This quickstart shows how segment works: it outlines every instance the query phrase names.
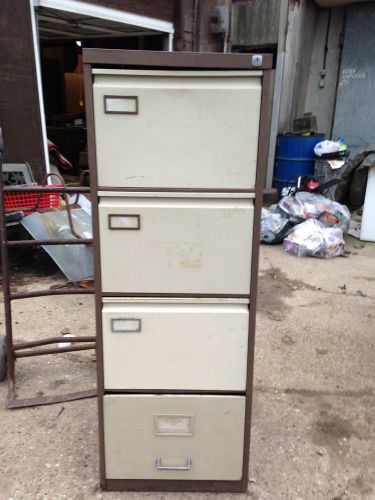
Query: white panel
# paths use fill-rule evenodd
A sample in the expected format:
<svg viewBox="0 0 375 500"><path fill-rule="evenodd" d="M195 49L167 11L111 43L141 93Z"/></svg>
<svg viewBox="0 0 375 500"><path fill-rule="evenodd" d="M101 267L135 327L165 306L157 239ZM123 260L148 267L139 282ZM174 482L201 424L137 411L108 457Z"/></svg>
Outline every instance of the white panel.
<svg viewBox="0 0 375 500"><path fill-rule="evenodd" d="M98 177L98 186L135 187L249 189L254 187L257 156L261 92L261 77L250 72L245 76L230 76L232 72L223 72L209 76L191 71L190 76L177 76L172 72L149 72L144 76L137 73L124 72L116 75L94 74L94 100ZM103 100L105 95L116 96L137 95L139 111L138 115L104 114Z"/></svg>
<svg viewBox="0 0 375 500"><path fill-rule="evenodd" d="M104 389L133 389L208 390L245 391L246 383L248 332L249 313L248 304L234 303L172 303L167 301L156 303L146 300L142 303L117 302L114 298L112 303L104 303L103 316ZM141 333L123 333L113 332L111 326L115 320L123 324L134 322L134 318L138 318L142 325Z"/></svg>
<svg viewBox="0 0 375 500"><path fill-rule="evenodd" d="M196 396L110 395L104 397L104 421L106 477L110 479L161 479L212 480L240 480L242 476L245 398L237 396ZM178 417L175 423L181 432L192 430L181 435L174 433L160 436L155 425L155 419L162 414ZM168 423L164 420L164 426L168 428L173 424L171 417ZM177 470L159 470L157 466L172 468ZM189 429L189 418L193 424Z"/></svg>
<svg viewBox="0 0 375 500"><path fill-rule="evenodd" d="M361 231L360 239L366 241L375 241L375 167L371 167L368 171L368 176L366 192L363 213Z"/></svg>
<svg viewBox="0 0 375 500"><path fill-rule="evenodd" d="M99 218L101 249L102 290L106 292L149 293L250 294L250 271L253 219L253 199L187 199L181 197L164 199L120 198L102 198L99 204ZM138 215L141 221L140 230L123 230L109 229L109 215Z"/></svg>

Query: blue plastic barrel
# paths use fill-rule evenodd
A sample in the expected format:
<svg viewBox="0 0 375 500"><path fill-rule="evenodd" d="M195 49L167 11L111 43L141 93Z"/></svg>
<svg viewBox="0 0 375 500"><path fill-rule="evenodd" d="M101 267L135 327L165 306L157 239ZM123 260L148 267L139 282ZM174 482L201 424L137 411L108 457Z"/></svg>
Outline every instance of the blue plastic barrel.
<svg viewBox="0 0 375 500"><path fill-rule="evenodd" d="M278 191L280 196L283 187L295 185L297 178L302 175L314 175L314 158L315 160L314 149L315 145L325 139L325 134L319 134L308 136L304 136L288 134L280 134L277 139L276 154L274 177L274 186Z"/></svg>

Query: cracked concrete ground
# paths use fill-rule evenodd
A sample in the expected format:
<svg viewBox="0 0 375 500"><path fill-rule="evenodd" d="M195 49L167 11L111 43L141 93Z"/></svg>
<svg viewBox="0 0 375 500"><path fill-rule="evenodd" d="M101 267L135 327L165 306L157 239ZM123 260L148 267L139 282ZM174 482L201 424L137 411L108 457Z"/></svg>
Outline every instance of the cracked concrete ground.
<svg viewBox="0 0 375 500"><path fill-rule="evenodd" d="M344 500L375 498L375 332L374 324L375 274L375 246L350 239L347 246L350 252L347 257L327 261L309 258L299 259L283 254L279 246L261 247L259 301L255 361L255 389L254 394L249 493L233 498L276 499L317 499ZM0 410L2 437L0 441L0 499L144 499L230 499L233 495L132 493L101 493L98 486L98 461L96 399L88 399L62 404L16 410ZM25 340L58 332L68 326L74 334L93 334L93 297L70 297L54 297L15 302L16 339ZM92 355L88 352L19 360L17 370L20 396L25 396L91 387L95 384L95 363ZM63 282L62 275L42 276L33 273L24 273L15 280L18 290L49 287L53 281ZM0 383L0 399L6 400L6 383Z"/></svg>

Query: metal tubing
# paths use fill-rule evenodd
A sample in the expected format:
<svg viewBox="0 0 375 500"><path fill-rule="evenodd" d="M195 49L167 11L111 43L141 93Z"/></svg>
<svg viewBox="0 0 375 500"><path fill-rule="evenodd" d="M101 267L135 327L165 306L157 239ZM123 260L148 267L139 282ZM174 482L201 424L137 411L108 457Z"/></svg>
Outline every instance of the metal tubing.
<svg viewBox="0 0 375 500"><path fill-rule="evenodd" d="M18 343L13 345L13 351L21 350L23 349L41 346L65 341L68 342L96 342L96 336L87 336L67 337L61 336L59 337L54 337L46 339L39 340L26 342L22 343Z"/></svg>
<svg viewBox="0 0 375 500"><path fill-rule="evenodd" d="M90 169L90 185L92 192L91 200L92 204L93 237L95 242L94 249L95 298L95 305L96 347L97 387L98 394L99 446L99 459L100 483L103 489L106 484L105 468L104 429L103 401L104 393L103 347L102 330L102 302L101 283L100 260L100 241L98 219L98 192L96 158L96 152L94 128L93 99L93 78L90 65L84 63L84 80L85 102L87 129L87 139Z"/></svg>
<svg viewBox="0 0 375 500"><path fill-rule="evenodd" d="M93 245L93 239L65 239L67 240L61 239L47 239L45 240L20 240L8 241L7 244L8 247L36 246L53 245L69 245L82 244Z"/></svg>
<svg viewBox="0 0 375 500"><path fill-rule="evenodd" d="M70 346L58 348L32 350L19 352L14 352L15 359L16 358L29 357L42 355L55 354L69 352L80 351L84 350L95 349L96 347L96 343L90 343L90 344L78 346Z"/></svg>
<svg viewBox="0 0 375 500"><path fill-rule="evenodd" d="M66 205L66 211L67 213L70 230L72 234L75 238L80 240L83 239L79 234L75 231L72 217L70 208L69 203L68 197L66 193L63 193L62 195Z"/></svg>
<svg viewBox="0 0 375 500"><path fill-rule="evenodd" d="M93 294L95 293L94 289L69 288L65 288L61 289L56 289L35 291L23 292L15 292L10 294L10 300L15 300L20 299L40 297L46 296L63 295L71 295L78 294L76 295L85 294Z"/></svg>
<svg viewBox="0 0 375 500"><path fill-rule="evenodd" d="M13 343L12 334L12 320L11 301L10 297L11 293L10 286L9 263L7 243L7 231L5 218L3 188L4 190L2 164L2 155L0 152L0 221L1 255L2 277L2 282L4 302L5 322L5 331L6 335L5 339L7 359L8 392L8 396L14 393L15 385L15 359L11 348Z"/></svg>
<svg viewBox="0 0 375 500"><path fill-rule="evenodd" d="M33 398L15 399L14 397L8 398L6 405L7 409L14 409L27 407L59 403L64 402L77 400L86 398L97 397L97 389L89 389L91 390L86 390L72 393L55 395L53 396L42 396Z"/></svg>
<svg viewBox="0 0 375 500"><path fill-rule="evenodd" d="M56 192L67 193L90 193L90 187L79 187L75 186L71 187L68 186L64 187L43 187L37 186L25 187L9 186L5 186L3 189L4 192L11 192L28 193L32 192L33 193L52 193Z"/></svg>

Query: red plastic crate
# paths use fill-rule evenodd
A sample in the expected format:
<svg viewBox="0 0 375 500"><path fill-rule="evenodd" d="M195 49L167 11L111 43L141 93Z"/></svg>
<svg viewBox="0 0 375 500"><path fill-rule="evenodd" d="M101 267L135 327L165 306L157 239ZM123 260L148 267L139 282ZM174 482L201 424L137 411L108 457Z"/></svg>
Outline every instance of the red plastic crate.
<svg viewBox="0 0 375 500"><path fill-rule="evenodd" d="M4 206L6 211L15 211L22 210L26 216L36 210L42 209L57 208L60 202L60 192L46 193L34 193L30 192L26 193L8 192L4 192ZM61 184L55 184L51 185L45 186L36 185L33 187L65 187ZM30 191L33 190L31 186Z"/></svg>

